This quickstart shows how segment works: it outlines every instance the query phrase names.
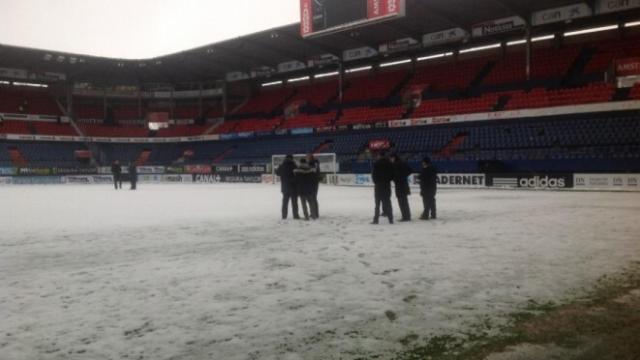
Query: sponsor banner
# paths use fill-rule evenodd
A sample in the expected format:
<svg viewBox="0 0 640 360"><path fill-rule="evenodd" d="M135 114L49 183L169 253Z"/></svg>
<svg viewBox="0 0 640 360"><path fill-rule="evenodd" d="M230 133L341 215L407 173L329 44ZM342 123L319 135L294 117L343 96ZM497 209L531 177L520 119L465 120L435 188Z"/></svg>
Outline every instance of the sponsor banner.
<svg viewBox="0 0 640 360"><path fill-rule="evenodd" d="M220 139L223 140L233 140L238 138L238 135L235 133L229 133L225 134L220 134Z"/></svg>
<svg viewBox="0 0 640 360"><path fill-rule="evenodd" d="M235 165L213 165L212 170L213 168L213 173L218 174L232 174L237 173L237 166Z"/></svg>
<svg viewBox="0 0 640 360"><path fill-rule="evenodd" d="M51 169L51 174L58 175L89 175L98 174L98 168L94 167L55 167Z"/></svg>
<svg viewBox="0 0 640 360"><path fill-rule="evenodd" d="M358 48L346 50L343 53L343 57L344 61L351 61L368 58L376 56L379 53L375 49L366 46Z"/></svg>
<svg viewBox="0 0 640 360"><path fill-rule="evenodd" d="M574 174L574 189L591 190L617 190L640 191L640 174Z"/></svg>
<svg viewBox="0 0 640 360"><path fill-rule="evenodd" d="M373 128L371 124L354 124L353 126L352 124L352 129L355 130L365 130Z"/></svg>
<svg viewBox="0 0 640 360"><path fill-rule="evenodd" d="M111 174L111 169L112 168L104 166L106 167L98 167L97 172L99 174Z"/></svg>
<svg viewBox="0 0 640 360"><path fill-rule="evenodd" d="M184 168L186 173L193 174L210 174L212 173L212 169L211 165L186 165Z"/></svg>
<svg viewBox="0 0 640 360"><path fill-rule="evenodd" d="M621 11L633 9L640 8L640 0L597 0L595 8L596 10L596 14L603 14Z"/></svg>
<svg viewBox="0 0 640 360"><path fill-rule="evenodd" d="M198 183L262 183L262 175L239 175L201 174L193 174L193 182Z"/></svg>
<svg viewBox="0 0 640 360"><path fill-rule="evenodd" d="M376 123L375 124L375 128L386 128L388 127L388 123L386 122L378 122Z"/></svg>
<svg viewBox="0 0 640 360"><path fill-rule="evenodd" d="M412 38L408 37L388 42L379 46L379 52L385 54L391 54L418 48L420 47L420 43L416 40Z"/></svg>
<svg viewBox="0 0 640 360"><path fill-rule="evenodd" d="M45 185L64 184L66 179L62 176L27 176L25 177L14 177L12 180L12 184L17 185Z"/></svg>
<svg viewBox="0 0 640 360"><path fill-rule="evenodd" d="M517 16L509 17L490 21L474 25L472 29L472 33L473 37L480 37L513 31L515 30L524 28L526 22L521 17Z"/></svg>
<svg viewBox="0 0 640 360"><path fill-rule="evenodd" d="M291 134L293 135L312 134L313 134L314 130L313 128L298 128L294 129L291 129Z"/></svg>
<svg viewBox="0 0 640 360"><path fill-rule="evenodd" d="M347 125L340 125L336 127L336 130L339 131L347 131L349 130L349 126Z"/></svg>
<svg viewBox="0 0 640 360"><path fill-rule="evenodd" d="M616 71L616 76L627 76L640 75L640 57L636 57L634 58L618 59L615 61Z"/></svg>
<svg viewBox="0 0 640 360"><path fill-rule="evenodd" d="M507 174L503 175L490 175L487 180L487 185L491 187L500 187L524 189L568 189L573 188L573 174Z"/></svg>
<svg viewBox="0 0 640 360"><path fill-rule="evenodd" d="M308 61L308 67L321 66L333 64L338 64L340 59L340 58L332 54L324 54L313 57L311 60Z"/></svg>
<svg viewBox="0 0 640 360"><path fill-rule="evenodd" d="M174 174L172 175L162 175L161 178L161 182L166 183L189 183L193 182L192 175L182 174Z"/></svg>
<svg viewBox="0 0 640 360"><path fill-rule="evenodd" d="M261 131L254 133L259 137L264 137L273 135L273 132L267 131Z"/></svg>
<svg viewBox="0 0 640 360"><path fill-rule="evenodd" d="M271 174L264 174L261 176L262 182L262 183L267 184L274 184L278 182L279 182L279 177Z"/></svg>
<svg viewBox="0 0 640 360"><path fill-rule="evenodd" d="M312 0L300 0L300 10L301 14L300 31L302 37L308 36L314 32L313 23L313 13Z"/></svg>
<svg viewBox="0 0 640 360"><path fill-rule="evenodd" d="M164 174L166 170L164 166L138 166L136 171L140 174Z"/></svg>
<svg viewBox="0 0 640 360"><path fill-rule="evenodd" d="M279 130L275 130L274 134L277 135L286 135L288 134L288 130L284 129L277 129Z"/></svg>
<svg viewBox="0 0 640 360"><path fill-rule="evenodd" d="M423 35L423 44L425 47L429 47L443 44L461 41L468 38L469 36L468 32L461 28L453 28L447 30L436 32L430 33Z"/></svg>
<svg viewBox="0 0 640 360"><path fill-rule="evenodd" d="M387 150L391 148L391 144L390 140L386 139L374 139L369 141L369 149L373 151Z"/></svg>
<svg viewBox="0 0 640 360"><path fill-rule="evenodd" d="M91 177L94 184L113 184L114 180L112 175L95 175Z"/></svg>
<svg viewBox="0 0 640 360"><path fill-rule="evenodd" d="M404 119L402 120L393 120L388 122L388 127L391 128L407 127L412 126L412 120L410 119Z"/></svg>
<svg viewBox="0 0 640 360"><path fill-rule="evenodd" d="M239 173L244 174L263 174L267 172L267 169L266 165L240 165L239 169Z"/></svg>
<svg viewBox="0 0 640 360"><path fill-rule="evenodd" d="M405 0L368 0L367 7L367 18L370 20L374 20L385 17L392 16L403 15L405 10L404 6Z"/></svg>
<svg viewBox="0 0 640 360"><path fill-rule="evenodd" d="M47 176L52 175L52 169L50 168L19 168L18 171L18 175L25 176Z"/></svg>
<svg viewBox="0 0 640 360"><path fill-rule="evenodd" d="M185 171L183 167L177 166L169 166L165 167L165 173L170 174L183 174Z"/></svg>
<svg viewBox="0 0 640 360"><path fill-rule="evenodd" d="M240 138L249 138L254 136L254 132L239 132L241 133L237 133L237 137Z"/></svg>
<svg viewBox="0 0 640 360"><path fill-rule="evenodd" d="M251 78L265 77L268 77L275 73L276 73L276 69L272 68L268 66L262 66L254 68L250 71Z"/></svg>
<svg viewBox="0 0 640 360"><path fill-rule="evenodd" d="M305 64L299 61L292 61L285 62L278 64L278 72L281 73L291 72L293 71L302 70L306 68Z"/></svg>
<svg viewBox="0 0 640 360"><path fill-rule="evenodd" d="M338 174L335 181L336 185L343 186L351 186L355 185L355 175L353 174Z"/></svg>
<svg viewBox="0 0 640 360"><path fill-rule="evenodd" d="M335 127L333 126L326 126L322 127L316 128L316 132L320 133L324 133L333 132L335 131Z"/></svg>
<svg viewBox="0 0 640 360"><path fill-rule="evenodd" d="M68 184L87 184L85 185L93 184L93 176L89 176L75 175L65 176L65 182Z"/></svg>
<svg viewBox="0 0 640 360"><path fill-rule="evenodd" d="M0 185L7 185L12 184L12 178L10 177L0 177Z"/></svg>
<svg viewBox="0 0 640 360"><path fill-rule="evenodd" d="M486 176L483 174L438 174L437 181L438 187L449 188L483 188L487 186L486 181ZM420 183L418 174L414 174L410 180L410 184L419 185Z"/></svg>
<svg viewBox="0 0 640 360"><path fill-rule="evenodd" d="M10 176L17 175L18 171L18 169L17 168L9 167L0 167L0 175L8 175Z"/></svg>
<svg viewBox="0 0 640 360"><path fill-rule="evenodd" d="M226 74L226 80L230 82L245 80L250 78L250 74L243 72L236 71L238 72L231 72Z"/></svg>
<svg viewBox="0 0 640 360"><path fill-rule="evenodd" d="M592 10L586 3L579 3L577 4L544 10L532 13L532 24L535 26L559 22L563 22L578 18L588 17L592 15Z"/></svg>

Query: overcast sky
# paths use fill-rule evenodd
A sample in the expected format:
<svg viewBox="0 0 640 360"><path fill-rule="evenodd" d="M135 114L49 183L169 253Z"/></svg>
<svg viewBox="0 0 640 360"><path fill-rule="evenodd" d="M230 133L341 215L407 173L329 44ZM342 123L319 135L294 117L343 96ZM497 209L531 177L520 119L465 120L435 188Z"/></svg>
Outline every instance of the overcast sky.
<svg viewBox="0 0 640 360"><path fill-rule="evenodd" d="M91 55L135 59L148 58L180 51L299 21L299 0L0 0L0 43L5 44Z"/></svg>

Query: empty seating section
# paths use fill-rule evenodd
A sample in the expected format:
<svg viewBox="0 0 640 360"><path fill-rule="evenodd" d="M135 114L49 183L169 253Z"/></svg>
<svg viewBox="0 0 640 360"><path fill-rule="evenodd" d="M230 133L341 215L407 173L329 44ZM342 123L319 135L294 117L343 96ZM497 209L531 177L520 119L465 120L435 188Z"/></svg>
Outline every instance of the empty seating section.
<svg viewBox="0 0 640 360"><path fill-rule="evenodd" d="M630 97L631 99L640 100L640 83L638 83L631 89L630 93Z"/></svg>
<svg viewBox="0 0 640 360"><path fill-rule="evenodd" d="M102 163L106 164L116 159L126 162L135 160L143 149L151 150L149 164L173 164L182 157L185 150L193 150L194 156L190 159L185 159L186 163L210 163L216 159L228 163L254 162L259 163L269 163L272 154L307 153L328 141L332 144L323 151L337 153L341 162L355 160L361 157L369 140L379 138L389 139L394 145L394 150L406 155L409 159L418 160L427 153L438 160L457 161L499 160L504 161L535 160L611 159L640 159L640 120L634 112L620 114L578 115L549 118L490 121L473 123L447 124L421 127L297 136L282 136L224 141L169 144L96 144ZM17 147L29 164L35 166L59 166L75 164L74 151L84 148L80 143L40 143L3 141L0 148L1 152L0 161L6 163L9 159L7 152L9 147ZM452 155L444 157L436 155L459 134L464 134L466 138Z"/></svg>
<svg viewBox="0 0 640 360"><path fill-rule="evenodd" d="M339 125L348 125L362 123L367 123L400 119L405 111L403 107L373 108L365 107L360 107L356 108L349 108L344 110L340 119L336 124Z"/></svg>
<svg viewBox="0 0 640 360"><path fill-rule="evenodd" d="M297 94L290 100L290 104L297 101L306 101L310 105L318 107L322 107L333 98L337 96L338 92L338 87L339 85L337 80L329 80L331 81L320 82L297 88Z"/></svg>
<svg viewBox="0 0 640 360"><path fill-rule="evenodd" d="M85 136L96 137L149 137L149 129L144 126L109 126L98 124L80 123L77 124Z"/></svg>
<svg viewBox="0 0 640 360"><path fill-rule="evenodd" d="M291 88L280 88L278 89L262 89L259 94L249 99L245 105L236 113L241 114L266 114L270 113L276 109L276 107L282 104L294 94L295 89Z"/></svg>
<svg viewBox="0 0 640 360"><path fill-rule="evenodd" d="M32 122L36 134L43 135L68 136L80 136L71 125L67 123L62 123L36 122Z"/></svg>
<svg viewBox="0 0 640 360"><path fill-rule="evenodd" d="M240 133L245 132L268 132L272 131L279 125L282 120L278 117L279 118L265 119L251 119L247 120L237 121L237 125L233 130Z"/></svg>
<svg viewBox="0 0 640 360"><path fill-rule="evenodd" d="M570 46L565 48L553 49L536 49L532 52L531 79L538 80L561 79L567 72L578 56L580 48L576 46ZM497 62L491 72L484 81L485 84L493 85L498 84L520 83L526 81L526 55L524 51L520 51L516 53L507 54L505 58Z"/></svg>
<svg viewBox="0 0 640 360"><path fill-rule="evenodd" d="M0 86L0 113L32 114L57 116L62 115L60 110L53 97L50 93L48 89L37 89L28 87L4 86Z"/></svg>
<svg viewBox="0 0 640 360"><path fill-rule="evenodd" d="M313 128L324 127L332 124L333 121L336 117L336 112L329 112L331 113L307 115L309 114L300 114L292 118L285 120L280 129L307 128Z"/></svg>
<svg viewBox="0 0 640 360"><path fill-rule="evenodd" d="M616 59L621 59L640 56L640 36L636 36L634 37L604 41L593 44L596 49L596 51L591 60L586 66L584 72L587 74L598 73L602 73L608 70Z"/></svg>
<svg viewBox="0 0 640 360"><path fill-rule="evenodd" d="M480 97L455 100L442 99L424 100L420 106L414 112L412 117L416 118L470 113L475 113L490 112L497 103L500 94L486 94Z"/></svg>
<svg viewBox="0 0 640 360"><path fill-rule="evenodd" d="M13 134L31 134L33 133L29 125L31 122L23 121L18 121L4 120L0 128L0 133Z"/></svg>
<svg viewBox="0 0 640 360"><path fill-rule="evenodd" d="M159 137L183 137L198 136L204 134L204 132L208 130L209 126L193 125L171 125L170 127L158 130L156 136Z"/></svg>
<svg viewBox="0 0 640 360"><path fill-rule="evenodd" d="M615 92L615 87L611 84L591 84L587 86L570 89L547 90L543 88L537 88L528 93L522 92L514 94L506 105L506 109L510 110L517 109L548 107L581 104L607 102L611 100Z"/></svg>
<svg viewBox="0 0 640 360"><path fill-rule="evenodd" d="M408 75L406 71L396 71L392 72L375 74L371 73L366 75L360 75L356 77L348 77L344 80L349 84L344 91L343 98L344 102L368 101L375 100L382 100L388 97L393 88L397 86L403 78Z"/></svg>
<svg viewBox="0 0 640 360"><path fill-rule="evenodd" d="M416 72L408 84L408 86L418 85L422 85L436 91L448 91L467 88L475 77L486 64L488 62L484 59L473 59L475 60L453 61L436 65L422 65L416 68Z"/></svg>

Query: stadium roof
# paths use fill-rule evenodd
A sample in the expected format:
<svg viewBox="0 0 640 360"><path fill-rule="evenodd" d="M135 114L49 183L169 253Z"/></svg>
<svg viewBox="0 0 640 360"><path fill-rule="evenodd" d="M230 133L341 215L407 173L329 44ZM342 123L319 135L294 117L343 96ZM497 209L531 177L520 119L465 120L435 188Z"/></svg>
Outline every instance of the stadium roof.
<svg viewBox="0 0 640 360"><path fill-rule="evenodd" d="M458 27L468 30L475 24L516 15L526 19L535 11L575 4L580 0L407 0L407 16L401 19L310 39L303 39L299 34L299 24L281 27L153 59L127 60L95 57L0 45L0 67L26 69L35 72L46 71L64 73L68 79L78 82L99 82L107 84L160 83L183 83L222 80L228 72L245 71L263 66L277 67L279 63L295 60L305 62L313 57L329 53L340 57L345 50L367 46L376 48L381 44L408 37L421 41L422 35ZM600 21L622 20L630 15L626 12L599 16ZM598 21L590 18L582 20L574 20L573 25ZM558 22L550 29L562 30L567 24ZM510 33L497 36L501 39L512 38L519 34ZM588 0L588 4L593 8L595 0ZM551 31L548 27L533 31Z"/></svg>

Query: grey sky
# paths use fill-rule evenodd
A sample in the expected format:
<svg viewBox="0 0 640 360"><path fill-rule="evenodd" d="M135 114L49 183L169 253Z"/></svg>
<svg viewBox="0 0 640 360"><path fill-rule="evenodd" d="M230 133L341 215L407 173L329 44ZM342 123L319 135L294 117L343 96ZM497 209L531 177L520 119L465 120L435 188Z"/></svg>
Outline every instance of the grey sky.
<svg viewBox="0 0 640 360"><path fill-rule="evenodd" d="M235 37L299 21L299 0L0 0L0 43L5 44L91 55L135 59L154 57L184 50Z"/></svg>

